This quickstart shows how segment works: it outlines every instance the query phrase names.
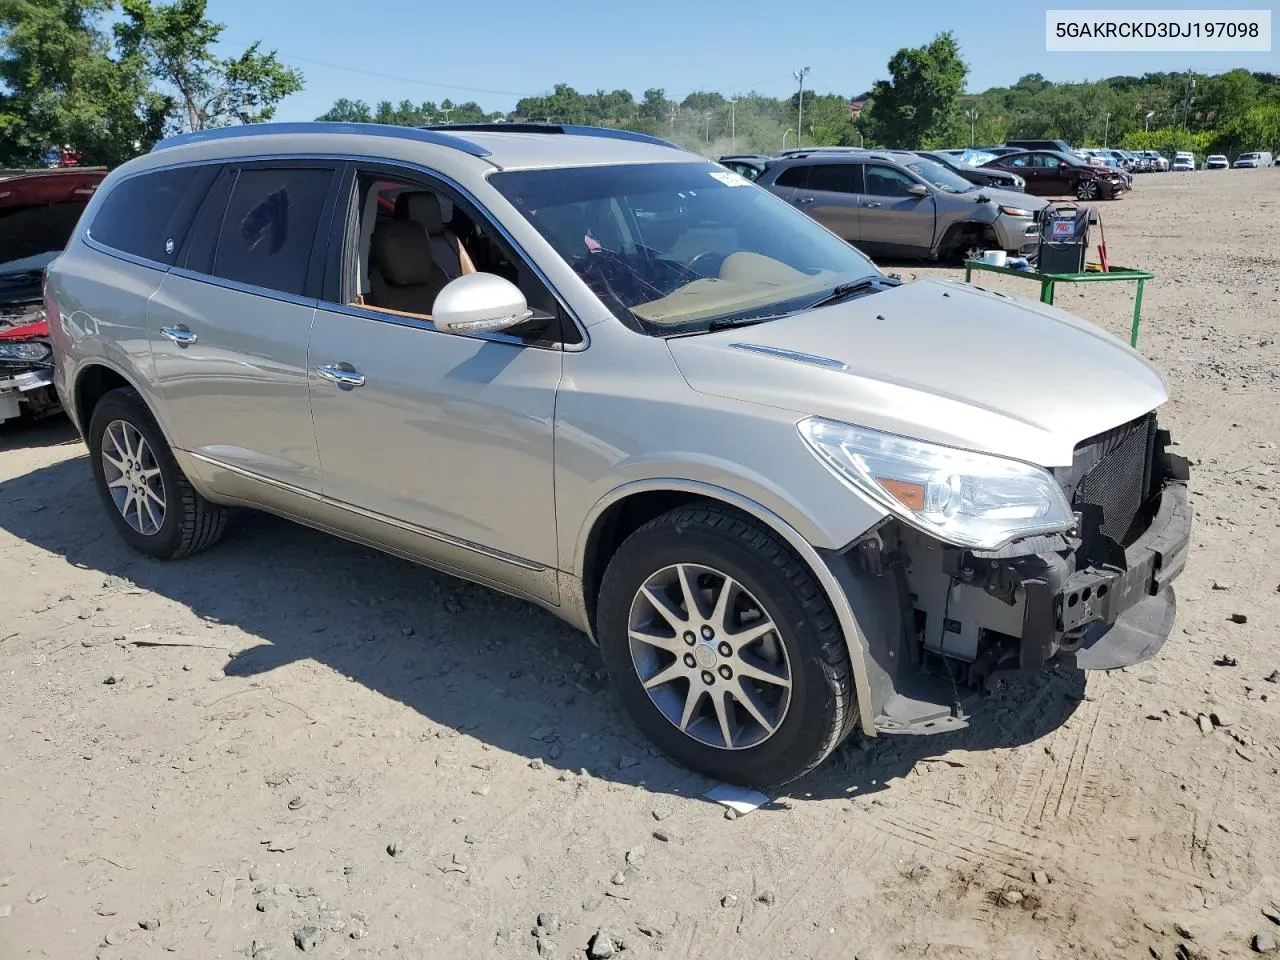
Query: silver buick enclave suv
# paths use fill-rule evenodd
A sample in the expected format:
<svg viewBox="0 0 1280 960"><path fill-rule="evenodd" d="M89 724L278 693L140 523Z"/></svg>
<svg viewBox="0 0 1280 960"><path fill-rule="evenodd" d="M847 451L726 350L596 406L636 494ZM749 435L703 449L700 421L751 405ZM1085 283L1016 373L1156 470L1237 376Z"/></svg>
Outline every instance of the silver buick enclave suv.
<svg viewBox="0 0 1280 960"><path fill-rule="evenodd" d="M595 639L624 706L647 735L682 763L722 780L769 786L811 770L849 733L940 732L965 724L967 695L1053 661L1104 669L1150 657L1171 633L1173 580L1184 565L1190 529L1186 466L1155 417L1168 392L1158 372L1118 339L1052 306L952 281L899 282L803 213L730 171L650 137L589 128L508 125L416 129L303 122L240 127L177 137L109 174L47 278L47 308L56 354L56 388L89 447L93 481L119 534L135 548L162 559L187 556L217 541L229 507L267 510L544 605Z"/></svg>

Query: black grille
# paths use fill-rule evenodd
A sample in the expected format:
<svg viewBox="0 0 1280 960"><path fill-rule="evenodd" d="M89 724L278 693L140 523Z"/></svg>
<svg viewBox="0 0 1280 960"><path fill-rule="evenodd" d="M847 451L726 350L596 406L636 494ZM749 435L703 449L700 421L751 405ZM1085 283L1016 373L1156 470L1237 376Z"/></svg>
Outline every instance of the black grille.
<svg viewBox="0 0 1280 960"><path fill-rule="evenodd" d="M1098 525L1100 532L1123 546L1128 545L1138 532L1135 528L1149 496L1156 427L1155 414L1148 415L1084 441L1076 447L1070 486L1063 484L1075 509L1086 514L1100 514Z"/></svg>

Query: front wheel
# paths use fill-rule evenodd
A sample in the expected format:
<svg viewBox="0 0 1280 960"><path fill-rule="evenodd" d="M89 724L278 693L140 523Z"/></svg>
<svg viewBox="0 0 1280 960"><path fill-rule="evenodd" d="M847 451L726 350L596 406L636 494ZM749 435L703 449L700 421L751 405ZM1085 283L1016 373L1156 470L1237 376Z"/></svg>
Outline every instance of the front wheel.
<svg viewBox="0 0 1280 960"><path fill-rule="evenodd" d="M1076 195L1079 200L1093 200L1097 198L1099 190L1097 182L1090 179L1078 181L1076 189Z"/></svg>
<svg viewBox="0 0 1280 960"><path fill-rule="evenodd" d="M199 496L180 469L151 412L139 394L129 387L109 391L93 409L86 436L95 483L113 524L124 540L141 552L167 560L195 553L212 545L222 535L227 516L226 509Z"/></svg>
<svg viewBox="0 0 1280 960"><path fill-rule="evenodd" d="M620 546L605 572L598 605L597 633L604 662L626 710L645 734L678 762L710 777L737 784L766 787L791 781L817 766L851 730L856 715L849 656L831 605L809 570L772 532L748 516L708 501L676 509L642 526Z"/></svg>

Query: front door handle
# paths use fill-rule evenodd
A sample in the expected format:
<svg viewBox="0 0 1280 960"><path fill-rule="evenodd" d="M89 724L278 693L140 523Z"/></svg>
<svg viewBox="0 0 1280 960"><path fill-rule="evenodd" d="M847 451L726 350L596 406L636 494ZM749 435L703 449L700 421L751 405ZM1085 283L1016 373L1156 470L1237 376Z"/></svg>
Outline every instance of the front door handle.
<svg viewBox="0 0 1280 960"><path fill-rule="evenodd" d="M175 327L165 327L160 330L163 336L183 347L196 343L199 337L182 324Z"/></svg>
<svg viewBox="0 0 1280 960"><path fill-rule="evenodd" d="M813 202L815 198L813 197L802 197L797 199L793 202L798 206L809 204Z"/></svg>
<svg viewBox="0 0 1280 960"><path fill-rule="evenodd" d="M878 208L882 206L882 203L878 201L868 201L864 203L864 207L874 208Z"/></svg>
<svg viewBox="0 0 1280 960"><path fill-rule="evenodd" d="M318 374L323 378L337 384L341 387L348 388L363 386L366 381L364 375L352 369L348 369L341 365L322 365L316 368Z"/></svg>

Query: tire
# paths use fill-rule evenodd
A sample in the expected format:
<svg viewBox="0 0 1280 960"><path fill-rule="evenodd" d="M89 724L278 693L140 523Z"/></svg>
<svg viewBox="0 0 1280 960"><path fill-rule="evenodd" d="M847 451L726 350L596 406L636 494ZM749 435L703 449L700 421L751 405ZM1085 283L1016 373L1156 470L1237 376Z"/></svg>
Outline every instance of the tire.
<svg viewBox="0 0 1280 960"><path fill-rule="evenodd" d="M625 709L642 731L675 761L708 777L739 785L771 787L796 779L819 765L852 730L856 717L851 665L845 641L830 603L808 568L768 529L746 515L710 500L680 507L643 525L626 539L609 561L600 590L596 625L603 661ZM668 606L676 621L661 613L649 597L688 597L678 587L681 568L699 595L700 616L714 607L730 580L735 586L727 618L705 617L706 623L740 627L708 636L706 624L684 633L675 626L690 604ZM768 632L729 656L727 639L759 633L762 625ZM692 674L658 684L652 697L644 683L685 668ZM664 577L675 578L671 594L661 594L655 585ZM655 632L672 632L658 642L672 645L670 650L649 646ZM696 702L696 718L681 724L690 715L690 694ZM788 691L775 679L785 674L791 681ZM639 622L644 611L654 612L649 622ZM723 720L716 702L727 704ZM759 613L770 619L745 622ZM717 647L724 656L712 662ZM770 680L760 681L762 667ZM754 703L754 714L743 704Z"/></svg>
<svg viewBox="0 0 1280 960"><path fill-rule="evenodd" d="M123 539L136 550L160 559L175 559L195 554L213 545L224 533L228 510L199 496L179 467L155 419L139 394L131 388L119 388L106 393L93 409L86 435L95 484L112 522ZM135 482L133 470L125 474L111 464L125 460L139 466ZM135 461L118 455L124 447L140 453ZM116 495L126 497L125 507L117 503ZM144 487L151 492L134 495ZM136 443L139 436L146 446Z"/></svg>
<svg viewBox="0 0 1280 960"><path fill-rule="evenodd" d="M1077 199L1084 200L1093 200L1098 198L1099 192L1099 187L1096 181L1089 179L1081 179L1077 184L1075 192Z"/></svg>

